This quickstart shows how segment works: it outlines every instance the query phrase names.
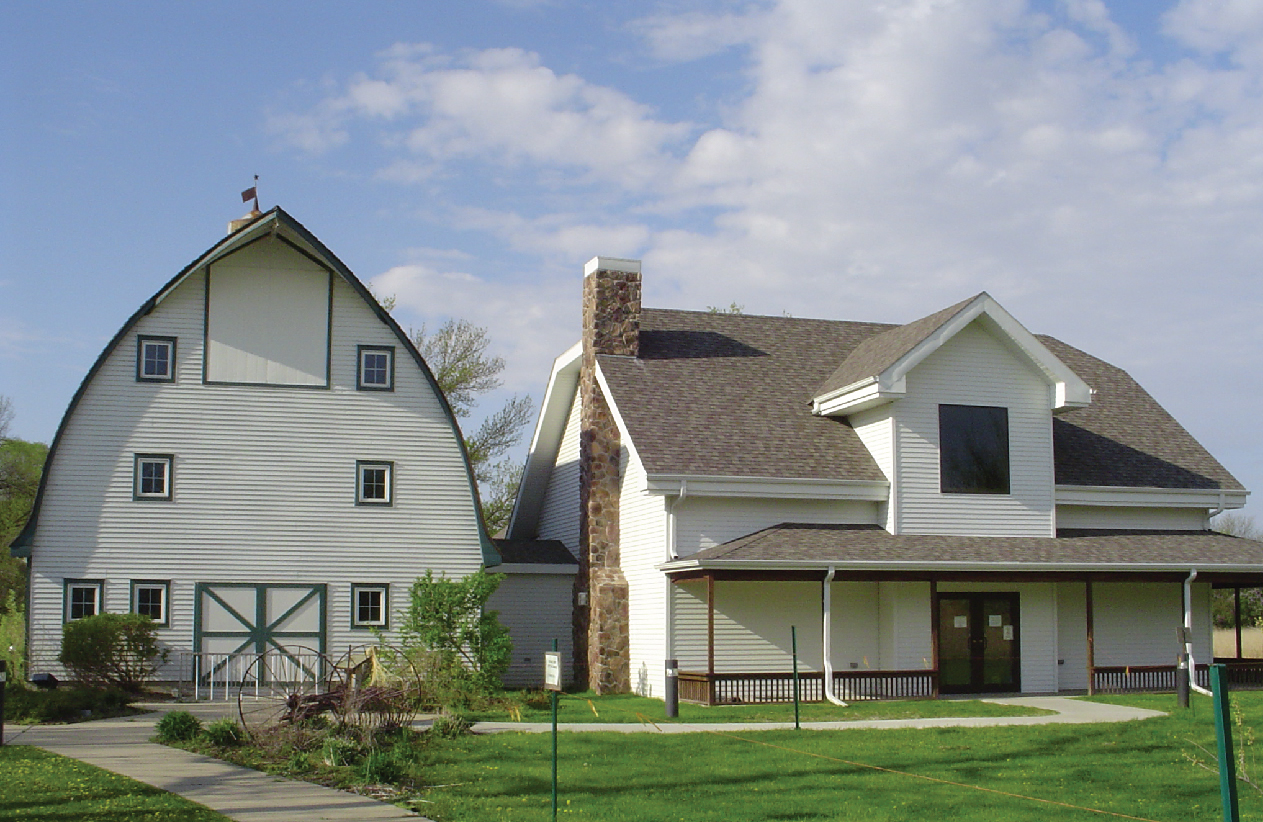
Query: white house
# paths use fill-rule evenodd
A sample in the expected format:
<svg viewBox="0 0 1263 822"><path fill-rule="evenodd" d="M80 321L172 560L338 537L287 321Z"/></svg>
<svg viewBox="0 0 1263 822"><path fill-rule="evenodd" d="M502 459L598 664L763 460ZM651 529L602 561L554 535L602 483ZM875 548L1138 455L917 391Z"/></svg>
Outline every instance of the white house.
<svg viewBox="0 0 1263 822"><path fill-rule="evenodd" d="M167 283L124 324L86 375L56 432L30 523L13 544L13 553L30 558L29 671L63 673L56 662L64 622L103 611L144 613L160 624L159 639L172 649L246 654L305 645L336 657L350 646L373 641L374 629L392 637L412 582L427 569L456 578L501 561L478 513L476 490L457 424L431 373L404 332L333 252L279 207L243 223Z"/></svg>
<svg viewBox="0 0 1263 822"><path fill-rule="evenodd" d="M555 361L508 537L561 540L581 564L574 591L576 671L597 690L662 694L665 659L679 659L681 696L703 702L787 699L793 633L810 696L817 699L998 691L1043 692L1170 686L1187 595L1193 655L1199 665L1211 657L1210 587L1263 584L1263 544L1209 532L1209 515L1245 504L1247 491L1125 372L1051 337L1033 335L985 293L903 326L868 323L641 309L639 261L595 257L584 271L583 341Z"/></svg>

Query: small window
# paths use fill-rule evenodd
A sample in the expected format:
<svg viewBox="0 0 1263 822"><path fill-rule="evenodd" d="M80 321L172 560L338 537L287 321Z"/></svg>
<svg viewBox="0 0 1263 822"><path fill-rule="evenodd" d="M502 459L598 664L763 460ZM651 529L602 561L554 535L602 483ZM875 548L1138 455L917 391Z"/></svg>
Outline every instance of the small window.
<svg viewBox="0 0 1263 822"><path fill-rule="evenodd" d="M363 390L393 390L394 362L394 348L389 346L358 346L358 389Z"/></svg>
<svg viewBox="0 0 1263 822"><path fill-rule="evenodd" d="M361 628L374 627L386 628L388 621L388 585L352 585L352 626Z"/></svg>
<svg viewBox="0 0 1263 822"><path fill-rule="evenodd" d="M1009 432L1006 407L940 405L940 480L942 493L969 494L1010 494Z"/></svg>
<svg viewBox="0 0 1263 822"><path fill-rule="evenodd" d="M136 377L138 381L169 382L174 381L175 376L176 337L161 337L139 336L138 341L137 368Z"/></svg>
<svg viewBox="0 0 1263 822"><path fill-rule="evenodd" d="M172 473L173 455L139 454L135 456L134 479L134 500L172 500Z"/></svg>
<svg viewBox="0 0 1263 822"><path fill-rule="evenodd" d="M366 505L391 505L393 500L393 462L378 462L358 461L357 466L357 504Z"/></svg>
<svg viewBox="0 0 1263 822"><path fill-rule="evenodd" d="M169 598L169 582L165 581L133 581L132 585L131 608L133 613L150 617L157 625L166 626L169 622L168 616Z"/></svg>
<svg viewBox="0 0 1263 822"><path fill-rule="evenodd" d="M102 612L103 588L103 580L66 580L65 585L65 621L71 621L96 615Z"/></svg>

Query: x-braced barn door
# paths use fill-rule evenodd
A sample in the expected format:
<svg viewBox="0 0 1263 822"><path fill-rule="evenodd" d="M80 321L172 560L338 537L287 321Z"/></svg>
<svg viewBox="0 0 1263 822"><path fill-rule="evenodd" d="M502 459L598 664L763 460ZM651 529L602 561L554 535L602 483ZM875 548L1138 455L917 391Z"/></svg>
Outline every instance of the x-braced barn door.
<svg viewBox="0 0 1263 822"><path fill-rule="evenodd" d="M202 670L210 670L226 664L219 655L235 656L276 652L291 658L296 664L303 664L300 647L325 653L326 585L320 584L197 583L194 647L205 657Z"/></svg>

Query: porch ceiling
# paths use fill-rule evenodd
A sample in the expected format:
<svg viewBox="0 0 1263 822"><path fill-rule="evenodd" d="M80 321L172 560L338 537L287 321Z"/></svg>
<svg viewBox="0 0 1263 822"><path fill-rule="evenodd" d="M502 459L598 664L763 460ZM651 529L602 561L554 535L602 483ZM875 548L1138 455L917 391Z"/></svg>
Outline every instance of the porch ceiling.
<svg viewBox="0 0 1263 822"><path fill-rule="evenodd" d="M840 578L903 578L994 577L1056 578L1068 575L1118 576L1172 579L1197 568L1199 581L1263 585L1263 543L1208 531L1061 530L1055 538L991 537L931 535L893 535L877 526L783 523L663 565L661 569L678 579L719 572L729 578L819 578L830 565L836 568Z"/></svg>

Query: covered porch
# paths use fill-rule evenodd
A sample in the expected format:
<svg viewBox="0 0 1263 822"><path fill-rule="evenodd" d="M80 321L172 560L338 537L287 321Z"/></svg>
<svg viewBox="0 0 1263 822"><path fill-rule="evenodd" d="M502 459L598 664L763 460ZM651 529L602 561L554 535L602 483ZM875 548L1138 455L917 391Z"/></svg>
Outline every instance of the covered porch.
<svg viewBox="0 0 1263 822"><path fill-rule="evenodd" d="M1263 585L1263 544L1205 532L1069 535L1046 539L893 536L872 527L782 525L663 566L671 581L670 645L680 665L679 698L703 704L789 702L794 698L793 633L797 633L798 689L803 701L937 698L952 693L1110 693L1174 690L1186 616L1190 623L1195 682L1204 686L1212 657L1211 588ZM1213 659L1228 664L1233 683L1240 687L1263 687L1263 660L1239 656ZM1084 557L1108 550L1125 555L1128 550L1166 553L1166 562L1090 563ZM819 560L791 559L795 548L825 554ZM744 541L761 543L758 559L739 549ZM883 561L871 558L873 551L896 555ZM823 551L815 544L828 540L833 550Z"/></svg>

